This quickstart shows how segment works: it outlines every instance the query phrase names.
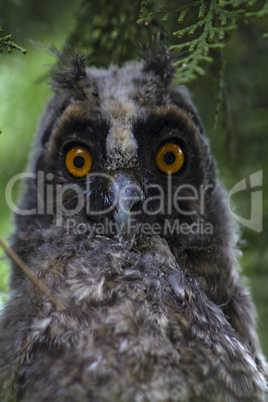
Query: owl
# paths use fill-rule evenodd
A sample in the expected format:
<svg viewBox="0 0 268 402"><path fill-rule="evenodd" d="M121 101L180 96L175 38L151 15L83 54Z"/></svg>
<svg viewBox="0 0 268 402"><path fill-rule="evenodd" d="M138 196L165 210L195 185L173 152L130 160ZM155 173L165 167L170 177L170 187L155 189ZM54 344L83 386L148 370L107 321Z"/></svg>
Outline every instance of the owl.
<svg viewBox="0 0 268 402"><path fill-rule="evenodd" d="M49 297L13 263L12 268L10 297L1 315L0 328L0 401L107 401L111 402L184 401L268 401L267 366L259 346L255 322L255 310L249 292L242 284L236 261L236 230L230 218L224 190L218 180L215 163L200 119L186 88L174 85L174 69L168 50L157 51L141 60L103 69L86 66L85 58L77 52L61 54L50 76L54 93L41 119L21 199L15 214L15 229L11 239L11 247L54 298Z"/></svg>

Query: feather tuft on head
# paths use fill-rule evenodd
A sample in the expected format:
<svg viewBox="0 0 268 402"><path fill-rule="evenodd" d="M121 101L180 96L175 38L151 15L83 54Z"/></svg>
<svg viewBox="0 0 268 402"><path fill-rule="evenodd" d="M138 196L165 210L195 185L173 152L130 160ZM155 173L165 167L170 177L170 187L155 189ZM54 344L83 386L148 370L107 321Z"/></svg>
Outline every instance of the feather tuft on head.
<svg viewBox="0 0 268 402"><path fill-rule="evenodd" d="M61 52L56 49L52 49L52 53L57 56L57 63L55 64L50 72L51 84L52 89L56 92L59 90L64 89L77 91L83 93L82 86L81 84L85 85L85 80L87 80L86 69L86 55L80 52L76 51L69 47L67 47Z"/></svg>
<svg viewBox="0 0 268 402"><path fill-rule="evenodd" d="M166 46L160 48L157 46L150 54L145 57L144 62L144 67L143 72L152 72L168 85L173 79L175 74L175 69L172 62L172 58L170 53Z"/></svg>

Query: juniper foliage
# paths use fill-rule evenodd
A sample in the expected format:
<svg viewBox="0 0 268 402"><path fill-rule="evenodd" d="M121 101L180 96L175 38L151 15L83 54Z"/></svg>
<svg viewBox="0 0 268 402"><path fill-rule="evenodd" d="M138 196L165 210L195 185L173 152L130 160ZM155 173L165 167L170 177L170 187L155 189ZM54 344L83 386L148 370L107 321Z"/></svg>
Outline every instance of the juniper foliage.
<svg viewBox="0 0 268 402"><path fill-rule="evenodd" d="M176 84L184 84L192 81L206 73L205 65L214 61L214 51L225 49L226 43L226 39L231 31L238 29L242 23L247 23L250 18L256 17L260 18L268 15L268 0L264 3L257 0L244 1L240 0L197 0L184 2L179 1L177 6L157 7L155 5L153 10L149 0L141 2L141 13L138 23L148 25L155 21L160 21L170 26L173 35L176 39L176 43L170 46L170 50L176 53L174 64L177 72ZM174 19L175 14L177 26L170 25L170 20ZM167 4L172 2L166 1ZM267 37L266 33L263 37Z"/></svg>

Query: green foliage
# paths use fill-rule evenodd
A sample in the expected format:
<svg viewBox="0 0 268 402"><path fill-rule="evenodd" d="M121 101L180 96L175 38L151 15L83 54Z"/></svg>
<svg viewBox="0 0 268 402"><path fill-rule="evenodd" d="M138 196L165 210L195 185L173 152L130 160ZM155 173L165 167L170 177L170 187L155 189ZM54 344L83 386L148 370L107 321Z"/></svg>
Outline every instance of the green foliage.
<svg viewBox="0 0 268 402"><path fill-rule="evenodd" d="M98 2L94 2L87 0L83 0L81 7L81 12L77 15L75 28L68 39L68 44L86 52L91 64L97 66L106 66L112 63L120 63L138 57L138 43L148 43L153 32L157 33L159 24L152 22L150 28L143 26L139 26L135 23L139 17L140 7L139 1L130 2L124 1L99 0Z"/></svg>
<svg viewBox="0 0 268 402"><path fill-rule="evenodd" d="M236 0L193 0L195 1L179 2L181 4L174 7L169 7L159 8L152 11L152 5L147 1L143 1L141 5L141 15L138 23L147 25L156 20L163 22L168 24L170 19L176 15L177 23L177 27L171 25L172 32L178 43L170 46L170 50L177 53L174 64L177 72L176 84L186 84L205 74L205 64L214 62L214 51L225 49L225 39L231 31L238 29L242 22L246 22L253 17L263 17L268 15L267 1L263 4L257 0L248 1ZM257 11L248 12L249 8L254 6L258 7ZM179 25L183 25L180 29L176 29Z"/></svg>
<svg viewBox="0 0 268 402"><path fill-rule="evenodd" d="M6 48L8 52L8 53L12 53L15 49L20 51L24 54L28 53L27 52L26 50L12 41L12 36L9 34L1 37L0 38L0 53L2 53L4 48ZM2 32L3 31L0 25L0 32Z"/></svg>

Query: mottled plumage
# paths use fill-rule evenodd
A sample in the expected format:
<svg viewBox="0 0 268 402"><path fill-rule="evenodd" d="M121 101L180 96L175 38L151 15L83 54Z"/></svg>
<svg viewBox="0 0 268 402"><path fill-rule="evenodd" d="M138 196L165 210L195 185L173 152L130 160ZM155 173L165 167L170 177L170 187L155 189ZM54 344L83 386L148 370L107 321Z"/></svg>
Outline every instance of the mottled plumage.
<svg viewBox="0 0 268 402"><path fill-rule="evenodd" d="M19 207L24 210L35 210L29 215L16 214L16 226L11 243L12 247L66 307L59 311L44 295L16 266L12 266L11 295L1 317L0 340L0 396L2 401L216 401L267 401L267 366L258 344L255 322L255 310L248 291L242 286L236 263L236 237L225 199L225 193L217 179L215 165L199 116L185 88L172 86L173 70L169 54L164 52L140 62L132 62L120 67L112 66L106 70L85 67L84 60L80 55L61 56L58 65L51 73L54 93L41 120L35 151L31 159L31 171L39 174L28 179ZM176 146L184 154L179 169L173 173L165 173L156 160L163 145L171 145L172 151L164 151L164 166L172 167ZM90 153L88 174L80 176L88 157L73 159L70 170L67 159L78 148Z"/></svg>

